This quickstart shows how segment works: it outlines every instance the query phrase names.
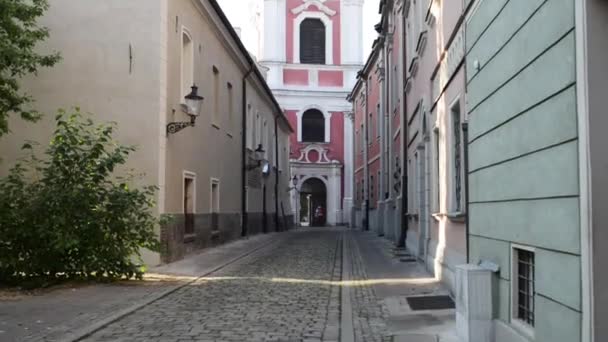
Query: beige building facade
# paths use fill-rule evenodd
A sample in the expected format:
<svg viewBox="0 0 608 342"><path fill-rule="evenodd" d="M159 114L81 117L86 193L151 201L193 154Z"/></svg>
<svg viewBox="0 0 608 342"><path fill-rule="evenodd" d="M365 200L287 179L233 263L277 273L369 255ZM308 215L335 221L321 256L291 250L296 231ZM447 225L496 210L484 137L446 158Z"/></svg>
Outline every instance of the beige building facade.
<svg viewBox="0 0 608 342"><path fill-rule="evenodd" d="M0 167L0 174L4 174L21 154L19 147L28 139L46 143L53 129L52 119L59 108L81 107L82 111L92 113L96 122L115 121L118 126L117 140L123 144L136 145L137 151L129 158L127 167L143 174L139 184L158 185L156 214L172 216L171 222L158 232L163 249L161 254L145 252L145 261L151 265L178 260L195 250L222 243L250 234L286 229L287 218L281 213L290 213L289 200L288 136L292 131L255 62L214 0L150 0L86 2L74 0L56 0L40 23L50 28L51 36L40 49L61 51L63 59L59 64L23 81L23 89L34 97L36 108L47 115L42 121L34 124L15 119L10 124L13 133L0 139L0 153L4 160ZM191 122L191 117L184 109L184 97L190 93L192 84L198 86L198 94L204 98L202 109L193 127L187 127L175 133L168 132L168 125L177 122Z"/></svg>

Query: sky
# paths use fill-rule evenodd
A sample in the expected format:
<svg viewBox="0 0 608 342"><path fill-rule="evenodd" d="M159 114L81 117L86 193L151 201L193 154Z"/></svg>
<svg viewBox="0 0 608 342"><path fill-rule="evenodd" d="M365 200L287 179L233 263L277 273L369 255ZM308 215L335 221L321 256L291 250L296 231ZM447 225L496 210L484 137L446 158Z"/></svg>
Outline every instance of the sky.
<svg viewBox="0 0 608 342"><path fill-rule="evenodd" d="M249 51L259 59L261 56L263 29L263 0L217 0L234 27L241 29L241 38ZM364 15L363 22L363 46L364 60L370 54L372 44L377 35L374 29L374 25L381 19L378 13L379 0L365 0L363 11Z"/></svg>

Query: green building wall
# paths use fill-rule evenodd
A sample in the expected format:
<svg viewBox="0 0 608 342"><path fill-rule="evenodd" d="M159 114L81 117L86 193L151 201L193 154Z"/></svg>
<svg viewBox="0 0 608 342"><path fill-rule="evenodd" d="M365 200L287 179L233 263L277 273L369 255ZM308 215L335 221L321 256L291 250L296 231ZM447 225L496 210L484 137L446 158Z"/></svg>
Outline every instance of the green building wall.
<svg viewBox="0 0 608 342"><path fill-rule="evenodd" d="M468 21L466 34L467 64L467 108L469 114L470 250L472 264L482 260L492 261L500 265L495 288L495 318L509 327L511 321L511 249L514 244L535 248L536 259L536 280L534 341L567 342L580 342L581 316L581 279L577 121L576 103L575 36L574 0L484 0Z"/></svg>

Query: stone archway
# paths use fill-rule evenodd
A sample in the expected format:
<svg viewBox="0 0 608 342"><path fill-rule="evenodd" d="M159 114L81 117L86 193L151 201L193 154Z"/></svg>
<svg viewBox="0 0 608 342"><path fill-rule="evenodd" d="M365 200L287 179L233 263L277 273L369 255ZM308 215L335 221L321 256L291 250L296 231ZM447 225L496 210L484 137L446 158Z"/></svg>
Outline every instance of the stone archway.
<svg viewBox="0 0 608 342"><path fill-rule="evenodd" d="M318 178L308 178L302 185L300 189L300 218L302 226L324 226L327 222L327 188L324 182ZM319 211L322 211L322 216L316 215L314 214Z"/></svg>

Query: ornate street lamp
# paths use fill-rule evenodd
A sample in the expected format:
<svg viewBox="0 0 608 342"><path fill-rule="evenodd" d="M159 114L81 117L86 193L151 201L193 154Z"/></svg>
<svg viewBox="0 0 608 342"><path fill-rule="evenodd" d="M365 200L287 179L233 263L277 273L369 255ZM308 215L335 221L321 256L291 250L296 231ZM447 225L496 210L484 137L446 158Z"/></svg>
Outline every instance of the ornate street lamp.
<svg viewBox="0 0 608 342"><path fill-rule="evenodd" d="M194 126L196 119L200 114L204 98L198 94L198 87L194 84L191 88L191 93L185 96L185 104L183 106L190 118L190 122L172 122L167 125L167 135L176 133L182 130L187 127Z"/></svg>

